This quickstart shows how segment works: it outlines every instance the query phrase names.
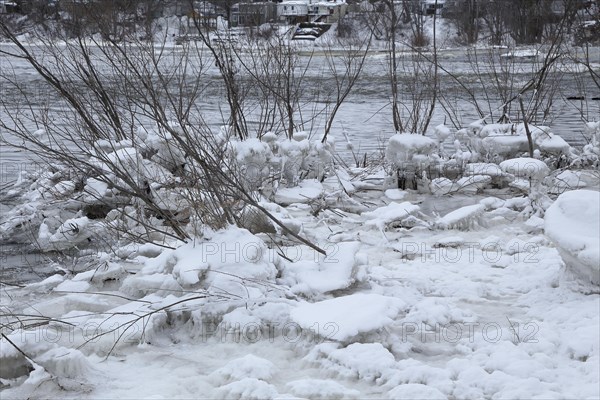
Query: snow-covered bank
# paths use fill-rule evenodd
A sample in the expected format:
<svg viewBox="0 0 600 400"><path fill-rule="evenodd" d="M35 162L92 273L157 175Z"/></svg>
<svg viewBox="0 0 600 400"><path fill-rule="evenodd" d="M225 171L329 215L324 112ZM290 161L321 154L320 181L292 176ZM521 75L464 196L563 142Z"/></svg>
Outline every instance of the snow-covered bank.
<svg viewBox="0 0 600 400"><path fill-rule="evenodd" d="M587 123L590 141L584 148L576 149L547 127L477 122L456 130L439 123L433 137L394 132L377 162L355 156L352 168L337 150L334 132L322 140L307 132L274 129L257 134L228 125L219 130L188 117L196 112L160 108L161 101L152 101L149 123L136 120L137 110L123 112L137 122L113 134L113 127L90 115L83 127L75 117L72 130L49 123L46 130L16 132L23 142L40 151L51 166L22 173L7 195L16 206L0 219L0 238L15 243L33 243L44 253L63 257L54 276L32 284L2 288L1 349L3 397L130 397L281 398L426 397L430 398L597 397L598 355L598 284L584 274L573 278L573 264L560 258L561 250L589 264L590 241L578 239L575 245L559 235L545 236L544 227L554 228L573 215L573 199L561 192L582 188L598 190L600 123ZM67 142L58 155L48 145L58 130ZM593 201L587 200L591 217L598 214ZM136 87L125 72L124 88ZM153 73L140 81L141 87L153 80ZM344 131L347 151L354 146ZM171 91L169 85L149 96ZM596 229L586 223L586 234Z"/></svg>
<svg viewBox="0 0 600 400"><path fill-rule="evenodd" d="M326 258L305 246L288 244L278 248L238 227L212 233L171 251L146 246L129 252L125 260L117 261L107 254L85 272L55 276L22 289L6 288L2 291L3 323L15 329L1 341L3 398L77 397L82 398L454 398L598 398L600 295L581 292L580 282L572 278L553 243L544 234L541 219L532 215L530 199L506 192L437 198L412 191L384 192L406 203L395 203L380 190L356 191L352 198L369 206L369 214L325 210L315 217L310 207L297 203L286 207L287 215L329 252ZM404 223L408 212L423 222L413 227ZM9 310L30 327L23 332ZM325 181L323 190L330 192L335 188Z"/></svg>
<svg viewBox="0 0 600 400"><path fill-rule="evenodd" d="M600 193L596 191L582 190L576 190L563 193L547 211L546 217L545 232L555 243L563 259L569 268L573 270L574 275L585 281L600 286Z"/></svg>

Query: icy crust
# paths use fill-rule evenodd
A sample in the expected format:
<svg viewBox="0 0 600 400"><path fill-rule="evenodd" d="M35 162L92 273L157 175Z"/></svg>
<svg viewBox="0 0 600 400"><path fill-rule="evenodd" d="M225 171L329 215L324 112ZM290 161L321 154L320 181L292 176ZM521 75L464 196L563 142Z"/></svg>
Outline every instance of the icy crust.
<svg viewBox="0 0 600 400"><path fill-rule="evenodd" d="M587 190L574 190L561 194L546 212L545 219L545 233L556 245L565 261L566 267L583 280L600 286L600 192Z"/></svg>

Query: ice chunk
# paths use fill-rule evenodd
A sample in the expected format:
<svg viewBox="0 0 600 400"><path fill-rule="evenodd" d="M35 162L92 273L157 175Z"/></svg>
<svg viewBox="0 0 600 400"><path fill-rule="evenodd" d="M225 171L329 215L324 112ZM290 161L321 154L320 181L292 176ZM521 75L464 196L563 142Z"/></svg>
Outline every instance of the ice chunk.
<svg viewBox="0 0 600 400"><path fill-rule="evenodd" d="M434 128L434 132L437 138L438 138L438 142L441 143L445 141L446 139L451 133L450 129L445 125L444 124L440 124Z"/></svg>
<svg viewBox="0 0 600 400"><path fill-rule="evenodd" d="M485 137L481 142L483 148L481 150L490 154L497 154L503 156L513 156L528 150L528 140L526 136L516 135L509 135L505 136L493 136Z"/></svg>
<svg viewBox="0 0 600 400"><path fill-rule="evenodd" d="M104 182L94 178L88 178L84 190L86 194L85 200L89 202L92 202L96 200L101 199L105 196L108 190L108 184Z"/></svg>
<svg viewBox="0 0 600 400"><path fill-rule="evenodd" d="M86 241L96 234L97 230L101 227L101 224L91 220L86 217L80 217L67 220L58 228L56 232L49 237L47 247L43 250L65 250L76 246L81 243Z"/></svg>
<svg viewBox="0 0 600 400"><path fill-rule="evenodd" d="M485 211L485 205L480 204L473 205L462 207L447 214L438 220L437 224L440 228L447 229L455 227L460 228L467 228L473 225L477 220Z"/></svg>
<svg viewBox="0 0 600 400"><path fill-rule="evenodd" d="M406 305L402 299L374 294L358 294L334 298L315 303L304 303L292 310L290 314L293 321L297 323L301 328L308 330L318 327L320 336L326 336L329 340L346 341L358 335L379 329L393 323L395 318L402 312Z"/></svg>
<svg viewBox="0 0 600 400"><path fill-rule="evenodd" d="M450 193L453 189L454 183L450 179L443 177L433 179L430 183L430 192L436 196L444 195Z"/></svg>
<svg viewBox="0 0 600 400"><path fill-rule="evenodd" d="M336 382L330 380L312 379L303 379L299 380L293 381L287 384L293 394L305 398L318 400L322 399L333 400L338 399L357 398L360 394L358 391L349 389Z"/></svg>
<svg viewBox="0 0 600 400"><path fill-rule="evenodd" d="M500 163L500 167L503 171L518 177L533 180L541 180L550 173L548 166L542 161L532 158L522 157L524 158L516 158L507 160Z"/></svg>
<svg viewBox="0 0 600 400"><path fill-rule="evenodd" d="M354 343L345 348L337 349L330 352L327 358L321 363L330 370L335 370L342 376L352 379L358 379L370 381L374 381L383 375L388 369L396 367L396 362L393 355L384 347L379 343Z"/></svg>
<svg viewBox="0 0 600 400"><path fill-rule="evenodd" d="M245 378L238 381L233 382L219 388L217 392L217 398L231 400L235 399L254 400L272 399L279 395L274 386L258 379L252 378Z"/></svg>
<svg viewBox="0 0 600 400"><path fill-rule="evenodd" d="M573 190L560 195L546 212L545 219L545 233L556 245L568 268L585 281L600 285L600 192L585 190Z"/></svg>
<svg viewBox="0 0 600 400"><path fill-rule="evenodd" d="M289 205L295 203L306 203L316 199L323 194L323 187L321 183L314 179L309 180L304 180L300 182L298 186L290 188L281 188L276 191L274 198L275 202L282 205Z"/></svg>
<svg viewBox="0 0 600 400"><path fill-rule="evenodd" d="M567 190L579 189L588 186L582 179L582 175L581 171L564 170L554 178L554 181L552 185L551 192L559 194Z"/></svg>
<svg viewBox="0 0 600 400"><path fill-rule="evenodd" d="M246 355L246 356L230 361L224 366L220 368L211 374L211 378L215 379L223 383L241 380L245 378L252 378L266 381L272 378L276 371L276 366L271 362L265 359L251 354Z"/></svg>
<svg viewBox="0 0 600 400"><path fill-rule="evenodd" d="M45 369L56 377L77 378L84 376L92 368L88 360L83 353L76 349L70 349L62 347L58 347L52 349L37 357L35 361L42 365Z"/></svg>
<svg viewBox="0 0 600 400"><path fill-rule="evenodd" d="M357 281L357 275L359 263L355 257L360 246L360 242L342 242L328 247L329 255L316 263L312 260L301 260L295 263L290 263L282 273L283 282L289 283L293 292L309 294L312 293L325 293L336 290L345 289Z"/></svg>
<svg viewBox="0 0 600 400"><path fill-rule="evenodd" d="M427 165L427 157L423 158L422 156L427 156L433 153L437 147L436 141L423 135L402 133L404 134L396 134L390 138L386 150L386 161L398 168L407 163L415 163Z"/></svg>
<svg viewBox="0 0 600 400"><path fill-rule="evenodd" d="M492 181L492 177L487 175L474 175L470 176L466 176L459 179L454 185L454 191L457 191L469 193L474 193L486 187Z"/></svg>
<svg viewBox="0 0 600 400"><path fill-rule="evenodd" d="M384 192L385 196L392 200L402 200L406 197L407 193L408 192L398 189L389 189Z"/></svg>
<svg viewBox="0 0 600 400"><path fill-rule="evenodd" d="M373 211L361 213L363 214L361 215L367 218L366 226L375 226L382 230L389 224L396 221L400 221L414 214L420 210L420 207L409 202L395 203L397 202L392 202L386 206L381 207Z"/></svg>
<svg viewBox="0 0 600 400"><path fill-rule="evenodd" d="M491 163L470 163L466 165L464 174L467 176L480 175L485 175L494 177L499 176L503 176L505 174L498 165Z"/></svg>
<svg viewBox="0 0 600 400"><path fill-rule="evenodd" d="M433 400L447 400L447 397L437 389L426 385L413 383L399 385L390 391L387 395L389 399L402 400L424 399Z"/></svg>

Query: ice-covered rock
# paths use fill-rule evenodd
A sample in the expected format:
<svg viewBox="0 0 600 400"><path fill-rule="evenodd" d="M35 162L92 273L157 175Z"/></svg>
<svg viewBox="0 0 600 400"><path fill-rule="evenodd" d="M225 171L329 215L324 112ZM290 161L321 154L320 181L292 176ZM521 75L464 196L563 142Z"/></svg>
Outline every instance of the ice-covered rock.
<svg viewBox="0 0 600 400"><path fill-rule="evenodd" d="M587 190L575 190L561 194L546 212L545 219L545 233L556 245L568 269L584 281L600 286L600 192Z"/></svg>

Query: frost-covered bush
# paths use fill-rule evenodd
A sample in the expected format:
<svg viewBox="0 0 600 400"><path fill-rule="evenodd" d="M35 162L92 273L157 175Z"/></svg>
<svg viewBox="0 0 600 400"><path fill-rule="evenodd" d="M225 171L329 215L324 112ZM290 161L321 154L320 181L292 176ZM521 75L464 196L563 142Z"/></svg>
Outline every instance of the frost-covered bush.
<svg viewBox="0 0 600 400"><path fill-rule="evenodd" d="M588 122L585 127L585 132L586 136L589 135L589 143L584 146L581 153L572 161L572 166L581 168L588 167L598 167L600 164L600 121L595 122Z"/></svg>
<svg viewBox="0 0 600 400"><path fill-rule="evenodd" d="M513 176L513 181L508 185L528 193L531 200L538 208L536 212L546 208L548 199L546 190L543 184L544 179L550 174L550 170L544 162L533 158L524 157L506 160L500 163L500 168L505 172Z"/></svg>
<svg viewBox="0 0 600 400"><path fill-rule="evenodd" d="M413 177L414 181L413 187L415 190L417 185L416 181L422 177L422 172L428 168L434 159L433 157L434 151L439 147L435 140L422 135L403 133L397 133L390 138L386 147L385 160L390 174L397 174L399 188L406 188L406 181L409 177Z"/></svg>
<svg viewBox="0 0 600 400"><path fill-rule="evenodd" d="M467 132L470 147L477 153L478 157L481 161L487 161L500 162L506 159L517 157L529 151L529 144L524 124L484 124L480 121L470 125ZM544 126L539 126L529 125L534 148L539 151L541 156L545 158L552 158L556 160L562 157L569 160L573 158L574 154L570 145L563 139L559 136L551 132L551 128Z"/></svg>

